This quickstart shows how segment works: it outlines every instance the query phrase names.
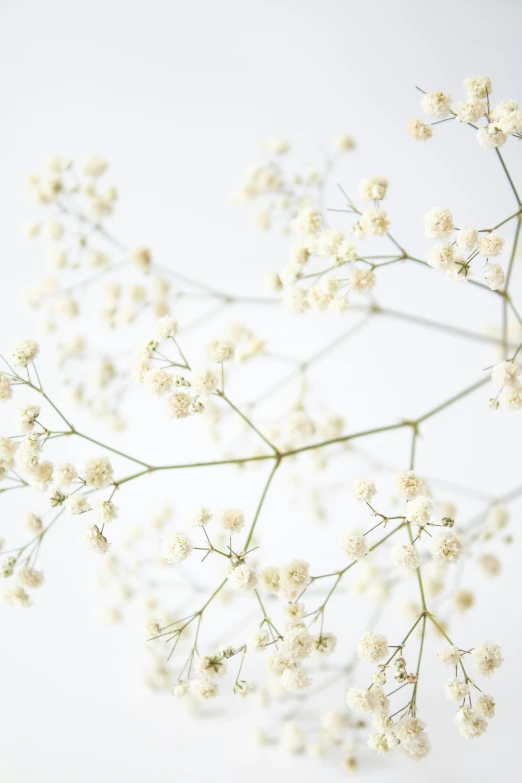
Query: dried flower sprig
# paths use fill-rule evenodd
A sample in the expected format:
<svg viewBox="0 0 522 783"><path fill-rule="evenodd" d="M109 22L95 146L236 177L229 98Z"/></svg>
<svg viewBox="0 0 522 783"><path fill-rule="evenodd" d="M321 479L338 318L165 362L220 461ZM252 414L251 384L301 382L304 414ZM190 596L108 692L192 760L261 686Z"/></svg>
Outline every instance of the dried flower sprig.
<svg viewBox="0 0 522 783"><path fill-rule="evenodd" d="M275 308L276 298L232 295L158 264L148 246L129 248L105 227L119 198L115 187L100 184L109 164L98 155L87 160L79 171L69 160L55 156L29 182L31 197L51 212L44 224L32 222L25 229L31 239L41 234L53 244L47 258L54 275L26 292L26 302L43 312L49 332L82 315L82 300L98 290L96 306L109 330L121 332L153 315L156 324L119 359L107 346L97 352L81 334L59 345L58 366L74 373L73 398L117 432L125 425L118 406L124 395L144 394L157 401L172 419L207 422L212 439L221 439L221 423L236 422L242 431L214 457L211 448L198 459L163 463L129 453L78 428L41 382L39 344L30 338L16 341L0 375L0 401L17 400L15 435L0 438L1 494L17 489L46 494L45 510L25 516L30 541L5 551L1 571L7 603L27 607L45 578L36 565L49 530L58 535L60 519L85 515L84 540L89 549L104 556L103 583L117 583L123 602L154 588L157 597L146 600L146 638L166 655L156 659L148 683L186 701L216 699L224 682L235 696L292 705L282 716L281 744L293 753L304 750L317 757L341 747L342 765L353 772L365 723L356 713L370 714L374 728L367 741L370 749L383 754L399 746L410 758L421 759L431 750L425 724L417 716L428 629L447 640L437 657L455 669L444 690L459 706L454 720L465 739L483 735L496 705L468 673L471 660L479 676L490 677L503 661L499 646L487 641L468 649L456 647L448 633L451 610L466 612L474 605L474 594L461 585L465 564L473 559L486 576L498 576L502 564L493 552L475 553L482 543L504 534L509 521L509 504L522 494L520 486L503 498L479 495L485 509L464 524L453 507L443 503L435 480L417 473L417 445L428 421L492 382L499 391L489 402L489 408L522 409L520 313L510 288L522 218L522 204L499 147L522 136L521 113L512 99L491 107L491 82L484 76L465 81L468 98L456 106L444 92L425 93L421 106L433 123L411 120L407 130L416 141L430 139L435 125L451 120L473 127L481 146L494 150L516 202L515 212L485 228L456 227L450 209L435 206L423 217L426 236L437 241L424 260L409 253L390 231L393 218L381 207L390 186L385 176L369 176L359 184L360 206L342 188L343 208L324 210L325 186L339 156L355 149L352 137L340 137L322 169L291 173L282 164L290 149L286 140L274 139L263 145L264 162L249 169L237 197L264 202L255 222L264 231L276 224L295 235L288 263L267 281L289 311L300 315L310 309L362 314L361 320L305 359L282 355L243 323L211 331L204 352L190 347L190 332L207 326L232 306L243 304ZM340 414L330 410L321 421L308 392L318 363L358 334L371 319L398 318L416 327L433 329L495 347L500 357L486 375L478 367L476 380L415 417L349 430ZM339 543L331 538L328 568L298 557L272 566L266 559L261 521L267 497L285 468L313 460L314 477L376 435L398 433L408 435L408 449L397 465L375 469L394 477L394 507L389 511L378 493L379 480L361 476L348 489L367 521L345 529ZM200 499L180 527L163 529L159 549L137 560L134 551L141 534L130 532L126 544L113 545L108 531L123 526L119 504L126 487L144 477L222 466L263 471L254 514L246 514L233 503L218 511ZM502 303L502 317L497 335L484 334L383 306L374 298L383 269L411 263L441 271L453 279L466 281ZM350 659L338 654L344 629L332 607L339 596L353 590L382 606L412 577L417 586L407 607L408 623L391 641L378 630L383 610L371 618ZM257 382L245 405L228 391L239 365L263 363L291 365L291 371L259 390ZM312 739L297 719L303 706L334 686L346 695L346 707L319 715L317 734ZM227 639L210 643L211 615L223 600L249 607L241 622L219 624ZM298 380L298 401L280 416L261 417L259 409L272 395ZM81 441L92 450L84 463L44 458L66 438L72 449ZM219 573L211 588L187 576L182 568L198 560ZM176 573L176 591L189 593L175 610L162 608L173 584L163 578ZM360 661L376 666L368 687L347 684L356 675ZM184 323L178 311L184 302L207 303L209 309ZM496 263L506 247L505 228L515 221L516 228L507 266ZM269 688L254 685L259 657L266 660ZM151 521L154 532L170 524L170 510L162 508ZM309 504L320 519L329 516L316 489ZM372 238L387 243L383 253L358 249ZM350 228L329 225L329 214L342 213ZM108 619L118 623L123 614L118 606L109 608ZM88 350L96 366L85 379ZM259 729L255 739L264 742L271 736ZM455 493L471 491L451 481ZM125 551L133 552L133 567L126 562ZM482 258L483 280L476 276Z"/></svg>

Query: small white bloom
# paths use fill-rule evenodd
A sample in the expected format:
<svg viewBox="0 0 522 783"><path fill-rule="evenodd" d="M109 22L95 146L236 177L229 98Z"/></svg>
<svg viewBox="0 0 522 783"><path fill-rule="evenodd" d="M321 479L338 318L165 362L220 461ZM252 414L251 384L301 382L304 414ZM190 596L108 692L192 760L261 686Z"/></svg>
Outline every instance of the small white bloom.
<svg viewBox="0 0 522 783"><path fill-rule="evenodd" d="M414 118L408 122L407 130L410 136L416 141L426 141L432 137L433 133L432 127L418 119Z"/></svg>
<svg viewBox="0 0 522 783"><path fill-rule="evenodd" d="M358 560L364 557L369 552L369 546L365 536L357 532L352 532L341 537L341 546L344 552L350 560Z"/></svg>
<svg viewBox="0 0 522 783"><path fill-rule="evenodd" d="M477 135L477 140L480 146L481 146L485 149L493 149L502 146L507 140L507 135L498 126L493 123L489 123L478 130Z"/></svg>
<svg viewBox="0 0 522 783"><path fill-rule="evenodd" d="M242 564L233 569L228 575L228 581L231 588L237 591L246 591L253 590L257 585L258 580L257 575L254 571L245 564Z"/></svg>
<svg viewBox="0 0 522 783"><path fill-rule="evenodd" d="M460 653L457 647L453 645L443 647L438 649L437 655L438 659L443 663L450 666L457 666L460 660Z"/></svg>
<svg viewBox="0 0 522 783"><path fill-rule="evenodd" d="M406 512L406 518L408 522L412 522L419 525L422 525L430 521L433 508L432 503L429 498L422 496L418 496L407 503Z"/></svg>
<svg viewBox="0 0 522 783"><path fill-rule="evenodd" d="M191 526L195 527L199 526L204 528L212 518L212 514L211 510L204 506L200 505L195 507L191 512L190 517L190 522Z"/></svg>
<svg viewBox="0 0 522 783"><path fill-rule="evenodd" d="M77 494L73 494L67 498L66 504L68 512L73 515L78 515L90 511L91 507L88 499L85 495Z"/></svg>
<svg viewBox="0 0 522 783"><path fill-rule="evenodd" d="M451 106L451 96L446 94L441 91L437 91L428 93L421 99L421 106L424 112L429 116L436 119L441 119L446 117L449 115Z"/></svg>
<svg viewBox="0 0 522 783"><path fill-rule="evenodd" d="M86 462L83 476L87 485L96 489L103 489L110 485L113 481L113 469L110 460L105 457L91 458Z"/></svg>
<svg viewBox="0 0 522 783"><path fill-rule="evenodd" d="M429 548L433 558L436 560L448 563L455 563L461 558L463 553L461 541L450 531L439 533L430 540Z"/></svg>
<svg viewBox="0 0 522 783"><path fill-rule="evenodd" d="M245 522L245 518L243 513L241 510L234 508L226 508L221 511L219 515L219 522L224 529L233 533L239 533L244 526Z"/></svg>
<svg viewBox="0 0 522 783"><path fill-rule="evenodd" d="M456 676L445 683L445 689L446 697L450 700L457 701L462 701L467 696L469 689L468 683L459 680Z"/></svg>
<svg viewBox="0 0 522 783"><path fill-rule="evenodd" d="M169 338L175 338L178 332L179 328L177 320L168 315L159 318L156 324L156 335L158 340L165 340Z"/></svg>
<svg viewBox="0 0 522 783"><path fill-rule="evenodd" d="M504 238L498 231L492 231L482 236L478 242L478 249L480 254L487 258L488 257L497 256L501 254L504 246Z"/></svg>
<svg viewBox="0 0 522 783"><path fill-rule="evenodd" d="M464 87L470 97L484 99L491 95L492 91L492 86L491 81L487 76L480 75L468 78L464 82Z"/></svg>
<svg viewBox="0 0 522 783"><path fill-rule="evenodd" d="M485 270L485 279L488 285L491 290L501 290L504 286L505 279L504 272L500 264L492 263L487 263Z"/></svg>
<svg viewBox="0 0 522 783"><path fill-rule="evenodd" d="M26 367L29 363L35 359L39 352L39 346L37 342L33 340L27 339L16 342L11 351L11 354L15 367Z"/></svg>
<svg viewBox="0 0 522 783"><path fill-rule="evenodd" d="M181 562L188 558L193 548L193 545L188 536L182 532L171 532L164 537L161 544L161 554L166 563L173 564Z"/></svg>
<svg viewBox="0 0 522 783"><path fill-rule="evenodd" d="M394 483L397 491L404 499L411 500L417 497L425 488L424 480L412 470L396 473L394 477Z"/></svg>
<svg viewBox="0 0 522 783"><path fill-rule="evenodd" d="M94 507L94 517L97 522L103 525L112 521L118 516L118 510L114 503L110 500L98 500Z"/></svg>
<svg viewBox="0 0 522 783"><path fill-rule="evenodd" d="M369 502L377 492L375 484L372 480L365 478L358 478L352 486L352 494L355 499L360 502Z"/></svg>
<svg viewBox="0 0 522 783"><path fill-rule="evenodd" d="M404 572L409 573L419 568L420 562L419 554L415 546L403 544L394 547L391 552L391 556L394 563Z"/></svg>
<svg viewBox="0 0 522 783"><path fill-rule="evenodd" d="M519 383L521 373L521 369L515 362L509 361L503 361L493 367L491 374L492 382L496 385L502 387L506 386L511 387L516 387Z"/></svg>
<svg viewBox="0 0 522 783"><path fill-rule="evenodd" d="M374 663L378 663L387 657L389 653L389 649L387 640L385 636L379 633L369 631L364 633L359 640L357 646L357 652L360 659Z"/></svg>
<svg viewBox="0 0 522 783"><path fill-rule="evenodd" d="M480 675L491 677L496 670L500 667L503 661L500 647L492 642L484 642L474 647L472 654L475 666Z"/></svg>
<svg viewBox="0 0 522 783"><path fill-rule="evenodd" d="M110 545L105 536L101 532L97 525L93 525L85 528L84 533L84 540L88 547L95 552L100 554L104 554L110 549Z"/></svg>
<svg viewBox="0 0 522 783"><path fill-rule="evenodd" d="M425 215L424 220L425 235L430 238L442 239L449 237L454 230L453 218L450 210L440 207L434 207Z"/></svg>

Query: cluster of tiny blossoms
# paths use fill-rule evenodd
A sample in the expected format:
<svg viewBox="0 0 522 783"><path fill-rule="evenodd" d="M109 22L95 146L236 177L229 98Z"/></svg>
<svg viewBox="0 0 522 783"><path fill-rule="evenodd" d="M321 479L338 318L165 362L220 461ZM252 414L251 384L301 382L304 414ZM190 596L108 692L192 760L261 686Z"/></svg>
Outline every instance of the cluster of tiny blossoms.
<svg viewBox="0 0 522 783"><path fill-rule="evenodd" d="M289 142L275 137L262 145L262 162L250 167L236 196L239 201L261 204L254 222L263 231L277 225L291 240L289 256L267 282L275 297L236 297L159 265L148 246L128 247L106 228L119 198L115 187L103 183L109 163L97 155L78 166L56 155L28 182L31 197L48 215L23 227L28 237L46 240L50 276L25 292L25 303L43 312L45 333L65 332L58 345L58 369L72 372L65 384L75 402L117 433L124 425L120 401L131 392L162 399L174 434L201 414L209 426L213 451L168 465L137 457L76 427L50 394L40 361L46 352L33 338L16 341L0 372L0 402L6 403L9 435L0 437L0 493L21 489L31 497L31 509L22 515L27 542L15 547L0 538L2 593L8 605L27 607L45 579L41 564L43 545L59 536L60 524L75 525L87 548L100 556L101 583L119 597L104 619L122 622L126 604L136 604L145 615L147 647L154 663L145 680L152 689L169 690L190 711L229 692L259 707L283 704L282 723L255 731L255 741L315 757L336 755L346 773L356 770L364 743L381 755L398 747L410 758L421 760L431 749L426 723L418 716L431 633L441 644L437 657L452 670L443 690L456 705L455 725L466 740L483 735L495 713L495 701L471 677L490 677L503 662L499 645L486 641L464 649L453 643L450 621L475 607L477 594L454 578L470 561L484 578L496 579L503 569L498 547L511 543L509 502L522 492L520 486L503 499L488 491L485 507L467 523L454 502L440 495L436 481L417 472L417 445L427 448L423 423L491 380L496 389L489 408L522 409L521 337L511 328L522 321L509 288L516 247L508 248L510 222L522 223L522 205L499 149L510 137L522 137L521 111L512 99L491 105L491 82L484 76L466 80L467 99L453 107L450 96L440 92L424 94L421 105L432 124L412 119L408 129L414 140L427 140L437 124L451 119L475 129L481 146L495 150L518 204L514 214L484 228L474 221L456 226L450 209L434 206L424 217L425 235L434 242L423 261L396 239L386 205L389 183L385 176L371 173L359 183L357 200L341 189L342 209L325 210L325 187L337 158L356 149L352 137L340 136L324 167L293 171ZM316 361L342 344L344 333L307 360L283 355L244 323L212 326L195 361L188 347L191 323L177 305L191 292L210 305L202 320L238 303L273 306L280 297L291 314L314 310L344 313L354 305L367 316L387 313L379 303L381 268L415 264L436 269L456 280L466 280L503 304L499 336L469 333L500 351L472 387L450 396L417 418L351 432L343 416L316 402L309 392ZM234 505L195 505L176 525L169 505L154 514L149 531L128 525L124 489L142 477L217 465L237 469L235 483L225 484L229 499L248 471L265 473L253 510ZM286 470L289 508L294 488L302 523L309 512L317 523L330 520L326 502L338 491L344 498L335 508L342 524L341 537L322 527L317 552L301 553L299 535L289 557L274 555L263 529L266 496ZM350 441L397 429L410 435L409 460L399 455L395 467L375 466L392 480L392 493L370 475L350 481L328 470L346 454L370 462ZM241 404L229 390L246 360L249 368L270 360L292 368L289 376L260 389L256 378L248 404ZM378 611L354 645L345 611L334 611L335 603L348 596L375 603ZM68 331L91 307L87 292L92 292L108 340L98 352L85 335ZM291 404L258 420L258 403L296 379L301 388ZM379 631L381 615L402 590L408 595L400 607L407 629L386 636ZM121 333L136 322L145 340L125 353L122 363L111 352L110 333ZM63 441L89 449L85 457L56 458ZM209 616L218 606L231 622L219 621L221 640L213 641ZM315 697L331 687L336 689L335 709L319 710ZM394 311L409 323L452 330L452 326ZM287 521L284 505L277 506L275 523L280 535ZM221 576L207 592L199 575L211 571ZM360 686L367 663L374 667L369 683ZM230 439L230 421L239 424L240 434ZM341 227L329 222L335 212L343 213ZM114 538L106 532L119 516ZM145 559L136 549L151 544ZM300 721L305 706L313 720ZM176 496L183 496L182 482L176 483ZM345 500L357 509L350 516Z"/></svg>
<svg viewBox="0 0 522 783"><path fill-rule="evenodd" d="M443 121L452 120L475 127L477 142L485 149L493 149L503 146L510 136L518 139L522 138L522 113L519 109L518 102L512 99L505 99L495 104L491 103L492 85L491 81L487 76L478 75L464 80L465 98L454 105L451 95L439 90L425 94L421 101L422 111L434 122L426 123L418 119L409 120L408 131L414 140L425 141L433 136L433 126Z"/></svg>

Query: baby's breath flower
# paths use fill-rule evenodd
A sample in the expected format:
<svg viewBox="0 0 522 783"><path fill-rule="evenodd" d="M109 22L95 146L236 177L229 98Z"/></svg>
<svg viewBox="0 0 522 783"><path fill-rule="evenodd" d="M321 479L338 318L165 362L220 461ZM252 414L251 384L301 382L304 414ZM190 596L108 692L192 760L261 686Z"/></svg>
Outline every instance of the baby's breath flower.
<svg viewBox="0 0 522 783"><path fill-rule="evenodd" d="M187 535L182 532L172 532L164 536L161 543L161 555L166 562L170 564L175 564L184 561L190 554L193 548L193 544Z"/></svg>
<svg viewBox="0 0 522 783"><path fill-rule="evenodd" d="M388 656L389 652L388 642L384 635L374 632L369 631L364 633L360 638L357 645L357 652L360 659L374 663L378 663Z"/></svg>
<svg viewBox="0 0 522 783"><path fill-rule="evenodd" d="M439 648L437 655L438 659L443 663L450 666L455 666L459 663L460 659L460 652L456 646L452 645Z"/></svg>
<svg viewBox="0 0 522 783"><path fill-rule="evenodd" d="M288 619L290 624L299 623L302 621L306 613L305 607L303 603L295 602L290 602L285 605L283 609L284 615Z"/></svg>
<svg viewBox="0 0 522 783"><path fill-rule="evenodd" d="M455 114L457 121L465 123L475 123L485 114L485 104L480 100L475 98L471 98L467 100L460 102L457 106Z"/></svg>
<svg viewBox="0 0 522 783"><path fill-rule="evenodd" d="M315 235L319 231L322 221L322 216L311 207L306 207L300 211L296 218L292 221L291 226L294 232L305 236L310 235Z"/></svg>
<svg viewBox="0 0 522 783"><path fill-rule="evenodd" d="M144 247L138 247L133 249L130 254L132 263L141 271L146 274L148 273L152 262L152 256L151 252L148 248Z"/></svg>
<svg viewBox="0 0 522 783"><path fill-rule="evenodd" d="M433 133L431 126L414 117L408 123L407 129L410 136L416 141L426 141L432 137Z"/></svg>
<svg viewBox="0 0 522 783"><path fill-rule="evenodd" d="M429 498L422 496L416 496L413 500L408 501L406 509L406 517L407 521L420 525L424 524L430 521L433 508L433 505Z"/></svg>
<svg viewBox="0 0 522 783"><path fill-rule="evenodd" d="M504 238L498 231L492 231L482 236L478 242L478 249L480 254L486 257L497 256L502 252L504 245Z"/></svg>
<svg viewBox="0 0 522 783"><path fill-rule="evenodd" d="M492 94L492 86L491 81L488 77L480 75L468 78L464 82L464 87L470 97L482 99L486 98Z"/></svg>
<svg viewBox="0 0 522 783"><path fill-rule="evenodd" d="M37 419L40 413L40 408L36 405L28 403L24 403L17 411L17 420L19 429L23 432L30 432L34 427Z"/></svg>
<svg viewBox="0 0 522 783"><path fill-rule="evenodd" d="M239 695L242 699L254 692L255 688L253 684L248 682L244 680L240 680L235 683L233 690L234 695Z"/></svg>
<svg viewBox="0 0 522 783"><path fill-rule="evenodd" d="M234 508L226 508L221 511L219 515L219 522L224 529L232 533L239 533L244 526L245 522L245 518L243 513L241 510Z"/></svg>
<svg viewBox="0 0 522 783"><path fill-rule="evenodd" d="M509 510L506 506L499 504L495 504L490 509L486 519L486 524L490 532L495 533L499 532L506 528L510 518L510 514Z"/></svg>
<svg viewBox="0 0 522 783"><path fill-rule="evenodd" d="M360 191L361 198L366 201L382 200L386 196L388 185L389 184L387 179L381 176L375 176L361 180Z"/></svg>
<svg viewBox="0 0 522 783"><path fill-rule="evenodd" d="M14 606L20 606L26 608L32 606L32 600L30 597L21 585L11 584L3 590L2 596L5 602Z"/></svg>
<svg viewBox="0 0 522 783"><path fill-rule="evenodd" d="M314 643L313 637L309 634L305 626L301 624L291 625L285 634L284 641L285 649L290 655L294 659L298 660L309 657L312 651Z"/></svg>
<svg viewBox="0 0 522 783"><path fill-rule="evenodd" d="M113 480L113 469L110 460L105 457L96 457L88 460L85 465L83 476L87 486L97 489L101 489L105 488L111 484Z"/></svg>
<svg viewBox="0 0 522 783"><path fill-rule="evenodd" d="M287 600L293 600L307 587L310 582L309 568L309 564L302 560L295 560L290 563L281 567L279 571L279 591Z"/></svg>
<svg viewBox="0 0 522 783"><path fill-rule="evenodd" d="M419 568L420 564L420 559L417 549L412 545L403 544L394 547L391 552L393 562L402 570L407 573L411 572Z"/></svg>
<svg viewBox="0 0 522 783"><path fill-rule="evenodd" d="M190 412L190 408L192 401L191 397L187 394L183 392L176 392L169 396L167 401L170 415L173 418L184 418L188 416Z"/></svg>
<svg viewBox="0 0 522 783"><path fill-rule="evenodd" d="M67 498L66 504L68 512L73 515L78 515L90 511L91 507L88 499L85 495L77 494L73 494Z"/></svg>
<svg viewBox="0 0 522 783"><path fill-rule="evenodd" d="M475 602L475 598L473 593L466 589L462 589L456 591L453 597L453 603L456 611L462 613L468 610L473 606Z"/></svg>
<svg viewBox="0 0 522 783"><path fill-rule="evenodd" d="M237 591L247 591L252 590L257 586L258 578L254 570L245 564L242 564L233 569L228 575L228 582L231 588Z"/></svg>
<svg viewBox="0 0 522 783"><path fill-rule="evenodd" d="M500 560L494 553L485 553L477 558L477 564L484 575L490 578L493 578L497 576L501 573L502 567Z"/></svg>
<svg viewBox="0 0 522 783"><path fill-rule="evenodd" d="M503 389L500 395L499 400L501 406L510 410L522 410L522 384L514 386L509 386Z"/></svg>
<svg viewBox="0 0 522 783"><path fill-rule="evenodd" d="M263 650L270 641L270 636L269 631L265 628L259 628L251 633L248 638L247 645L248 651L258 651Z"/></svg>
<svg viewBox="0 0 522 783"><path fill-rule="evenodd" d="M446 94L441 91L434 91L436 92L427 93L421 101L421 106L424 112L429 116L436 119L441 119L446 117L450 114L451 100L451 96Z"/></svg>
<svg viewBox="0 0 522 783"><path fill-rule="evenodd" d="M53 473L53 484L58 487L63 488L71 486L78 478L78 474L76 468L70 463L63 463L54 466Z"/></svg>
<svg viewBox="0 0 522 783"><path fill-rule="evenodd" d="M479 715L487 720L490 720L495 717L495 701L493 697L489 695L483 694L476 700L476 711Z"/></svg>
<svg viewBox="0 0 522 783"><path fill-rule="evenodd" d="M170 316L166 315L160 318L159 318L156 324L156 336L158 340L165 340L169 338L175 338L178 332L179 328L177 320Z"/></svg>
<svg viewBox="0 0 522 783"><path fill-rule="evenodd" d="M174 684L172 688L172 695L177 698L181 698L189 694L190 690L190 683L185 680L180 680Z"/></svg>
<svg viewBox="0 0 522 783"><path fill-rule="evenodd" d="M507 140L507 135L502 131L500 127L493 123L489 123L478 130L477 135L477 140L480 146L481 146L485 149L493 149L502 146Z"/></svg>
<svg viewBox="0 0 522 783"><path fill-rule="evenodd" d="M17 341L11 351L14 367L25 367L36 358L39 352L39 346L37 342L30 339Z"/></svg>
<svg viewBox="0 0 522 783"><path fill-rule="evenodd" d="M0 401L5 402L11 399L12 395L12 390L11 383L8 377L1 373L0 374Z"/></svg>
<svg viewBox="0 0 522 783"><path fill-rule="evenodd" d="M505 386L514 387L518 385L522 370L514 361L504 361L492 367L491 378L494 384L502 387Z"/></svg>
<svg viewBox="0 0 522 783"><path fill-rule="evenodd" d="M462 251L471 251L476 247L479 236L478 232L475 228L468 226L464 226L456 232L456 246Z"/></svg>
<svg viewBox="0 0 522 783"><path fill-rule="evenodd" d="M295 665L291 668L285 669L281 676L281 684L286 691L295 692L309 688L312 683L311 679L299 665Z"/></svg>
<svg viewBox="0 0 522 783"><path fill-rule="evenodd" d="M235 351L233 343L227 340L215 339L208 344L206 348L206 352L208 359L219 363L231 360L234 356Z"/></svg>
<svg viewBox="0 0 522 783"><path fill-rule="evenodd" d="M442 532L430 539L429 549L434 559L448 563L456 563L462 556L462 543L451 531L446 532Z"/></svg>
<svg viewBox="0 0 522 783"><path fill-rule="evenodd" d="M158 396L162 396L171 390L173 382L173 378L166 370L158 368L154 368L145 372L143 376L143 383L145 387L149 389Z"/></svg>
<svg viewBox="0 0 522 783"><path fill-rule="evenodd" d="M424 216L424 223L425 235L430 238L443 239L449 237L454 230L453 218L450 210L440 207L434 207Z"/></svg>
<svg viewBox="0 0 522 783"><path fill-rule="evenodd" d="M454 719L454 721L458 727L462 736L467 739L471 739L482 736L485 732L487 728L487 721L477 713L474 712L472 708L460 707Z"/></svg>
<svg viewBox="0 0 522 783"><path fill-rule="evenodd" d="M351 273L349 280L351 290L356 293L363 293L373 289L377 281L377 279L374 271L370 269L355 268Z"/></svg>
<svg viewBox="0 0 522 783"><path fill-rule="evenodd" d="M458 702L463 700L468 695L469 687L467 683L460 680L456 677L455 677L446 682L445 689L446 697L450 700L456 701Z"/></svg>
<svg viewBox="0 0 522 783"><path fill-rule="evenodd" d="M199 678L194 681L192 686L192 690L205 700L216 698L219 691L218 684L210 680L205 677Z"/></svg>
<svg viewBox="0 0 522 783"><path fill-rule="evenodd" d="M360 222L363 231L368 235L383 236L387 233L390 225L390 222L385 211L378 209L373 209L364 212L361 217Z"/></svg>
<svg viewBox="0 0 522 783"><path fill-rule="evenodd" d="M372 500L377 491L375 484L373 481L367 478L358 478L352 486L352 494L355 499L360 502L368 502Z"/></svg>
<svg viewBox="0 0 522 783"><path fill-rule="evenodd" d="M337 150L342 151L351 151L355 149L356 143L354 138L350 136L344 135L339 135L335 140L335 146Z"/></svg>
<svg viewBox="0 0 522 783"><path fill-rule="evenodd" d="M17 578L19 583L24 587L30 589L38 589L43 583L44 577L42 572L27 566L17 571Z"/></svg>
<svg viewBox="0 0 522 783"><path fill-rule="evenodd" d="M369 552L369 546L365 536L358 532L352 532L341 537L341 546L344 552L350 560L358 560L364 557Z"/></svg>
<svg viewBox="0 0 522 783"><path fill-rule="evenodd" d="M94 507L94 517L97 522L103 525L112 521L118 516L118 510L114 503L110 500L98 500Z"/></svg>
<svg viewBox="0 0 522 783"><path fill-rule="evenodd" d="M207 525L212 518L212 513L210 509L204 506L199 505L193 508L190 515L190 525L194 527L198 526L203 527Z"/></svg>
<svg viewBox="0 0 522 783"><path fill-rule="evenodd" d="M394 483L397 491L404 499L411 500L415 498L425 489L425 485L423 479L412 470L396 473L394 477Z"/></svg>
<svg viewBox="0 0 522 783"><path fill-rule="evenodd" d="M280 573L278 568L274 567L265 567L260 574L260 586L267 592L275 594L279 593L280 581Z"/></svg>
<svg viewBox="0 0 522 783"><path fill-rule="evenodd" d="M195 391L200 394L210 394L219 388L220 380L220 376L216 369L212 367L204 367L194 370L191 377L191 384Z"/></svg>
<svg viewBox="0 0 522 783"><path fill-rule="evenodd" d="M110 545L105 536L101 532L97 525L85 527L83 536L86 544L91 550L99 554L104 554L108 552Z"/></svg>
<svg viewBox="0 0 522 783"><path fill-rule="evenodd" d="M332 632L322 632L314 638L314 648L316 652L323 656L328 656L334 653L337 645L337 637Z"/></svg>
<svg viewBox="0 0 522 783"><path fill-rule="evenodd" d="M383 733L376 733L374 734L370 734L367 741L368 747L375 752L382 754L389 752L391 748L388 743L388 736Z"/></svg>
<svg viewBox="0 0 522 783"><path fill-rule="evenodd" d="M492 263L487 263L485 270L485 279L488 285L491 290L501 290L504 286L505 279L504 272L500 264Z"/></svg>
<svg viewBox="0 0 522 783"><path fill-rule="evenodd" d="M100 155L94 155L85 160L82 167L83 172L88 176L96 178L101 176L108 168L108 162Z"/></svg>
<svg viewBox="0 0 522 783"><path fill-rule="evenodd" d="M380 686L373 686L370 690L360 687L353 687L348 690L346 701L349 707L356 712L373 713L387 713L388 707L388 700Z"/></svg>

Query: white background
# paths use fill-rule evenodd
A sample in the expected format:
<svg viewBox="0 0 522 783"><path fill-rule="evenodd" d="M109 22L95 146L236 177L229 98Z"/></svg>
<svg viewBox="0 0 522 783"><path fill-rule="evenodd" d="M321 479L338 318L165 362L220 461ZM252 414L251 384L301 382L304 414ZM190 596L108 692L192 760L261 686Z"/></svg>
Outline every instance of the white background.
<svg viewBox="0 0 522 783"><path fill-rule="evenodd" d="M392 183L388 206L396 235L422 255L427 250L420 219L435 203L451 206L460 222L484 225L500 221L513 208L513 200L497 163L461 128L442 126L430 145L414 145L404 132L408 118L421 115L415 85L459 93L463 79L479 72L491 76L497 98L520 97L520 10L515 2L373 2L212 2L18 1L1 0L0 43L3 96L1 201L3 274L0 295L2 344L28 333L28 316L14 305L14 294L30 280L43 275L41 253L20 238L19 223L37 214L27 202L22 180L53 151L77 158L99 151L111 160L111 176L123 197L114 229L130 244L150 244L160 262L234 291L259 294L264 273L284 263L285 241L254 232L249 210L230 206L230 195L262 137L281 135L293 140L303 161L320 157L319 146L343 131L358 138L359 152L342 164L336 178L352 192L361 176L382 172ZM53 570L35 608L23 615L1 610L0 778L8 783L137 783L213 777L219 780L283 781L295 773L302 781L342 779L340 768L249 745L241 719L195 722L176 709L170 698L151 695L139 685L140 652L135 630L105 630L97 622L84 555L66 530L59 551L49 555ZM517 541L506 558L502 582L487 583L480 610L465 620L465 634L496 639L506 648L507 662L492 684L500 712L485 738L469 745L458 736L439 680L426 685L423 713L429 716L434 751L420 769L399 756L388 766L372 756L364 773L369 780L412 780L421 772L427 780L515 778L519 762L517 727L520 701L520 623L518 602L508 597L520 590ZM480 344L444 340L398 327L385 352L377 332L350 355L339 381L324 384L324 403L339 407L348 394L352 429L422 412L476 378L492 357ZM420 450L421 469L432 475L445 475L493 494L507 491L520 480L520 458L513 445L518 418L481 419L483 435L477 438L474 415L483 417L487 389L462 409L447 414L444 428L426 427L431 449ZM415 269L383 278L383 301L476 329L499 318L489 298L459 287ZM298 348L305 357L341 327L311 316ZM275 326L257 314L256 326L279 345L297 337L290 318ZM506 157L516 173L516 144L511 141ZM462 451L457 454L451 436L458 428Z"/></svg>

